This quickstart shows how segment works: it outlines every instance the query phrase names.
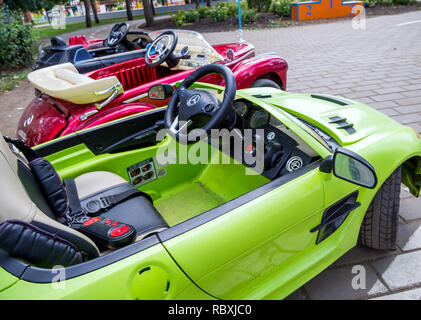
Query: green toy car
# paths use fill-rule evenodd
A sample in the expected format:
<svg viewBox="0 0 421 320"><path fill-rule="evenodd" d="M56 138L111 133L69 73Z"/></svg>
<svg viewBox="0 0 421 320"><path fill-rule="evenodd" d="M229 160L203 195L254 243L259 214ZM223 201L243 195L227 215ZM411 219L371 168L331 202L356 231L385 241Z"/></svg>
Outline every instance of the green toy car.
<svg viewBox="0 0 421 320"><path fill-rule="evenodd" d="M360 241L363 245L380 250L393 249L395 245L401 181L406 185L414 196L418 196L421 184L421 142L415 131L358 102L326 95L294 94L271 88L253 88L236 91L234 76L225 66L209 65L197 70L180 84L175 92L166 84L151 87L149 94L150 99L171 99L168 107L156 109L72 134L30 149L17 140L0 140L0 167L3 186L0 199L0 299L280 299L287 296L326 268ZM202 77L215 72L225 79L225 88L198 82Z"/></svg>

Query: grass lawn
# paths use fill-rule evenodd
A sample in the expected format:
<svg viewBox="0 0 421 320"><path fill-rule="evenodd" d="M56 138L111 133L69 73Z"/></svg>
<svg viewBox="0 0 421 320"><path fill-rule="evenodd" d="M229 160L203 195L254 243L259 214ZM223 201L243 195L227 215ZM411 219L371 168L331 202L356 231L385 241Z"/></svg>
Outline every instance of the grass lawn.
<svg viewBox="0 0 421 320"><path fill-rule="evenodd" d="M5 74L0 75L0 94L4 92L5 91L9 91L13 89L20 81L25 79L28 74L31 70L30 68L25 68L27 69L21 69L13 72L9 72Z"/></svg>
<svg viewBox="0 0 421 320"><path fill-rule="evenodd" d="M49 38L53 36L65 33L77 31L86 28L86 24L84 20L83 22L79 22L67 24L65 29L55 29L50 26L41 27L37 28L36 27L32 28L32 32L35 38L38 39ZM95 21L92 21L92 27L100 25L109 24L127 21L127 17L122 18L117 18L113 19L101 20L99 24L96 24ZM144 18L142 16L135 16L135 20Z"/></svg>

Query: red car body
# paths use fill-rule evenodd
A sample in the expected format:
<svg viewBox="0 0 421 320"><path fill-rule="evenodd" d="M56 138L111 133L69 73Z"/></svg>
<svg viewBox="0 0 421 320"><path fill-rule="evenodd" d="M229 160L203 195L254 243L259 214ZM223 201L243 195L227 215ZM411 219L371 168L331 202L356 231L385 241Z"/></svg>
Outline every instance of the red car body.
<svg viewBox="0 0 421 320"><path fill-rule="evenodd" d="M167 105L168 101L149 100L147 93L151 86L162 83L174 83L185 78L196 69L185 71L174 71L167 68L156 67L152 68L145 65L144 57L137 59L117 64L84 74L94 79L98 79L115 75L124 87L124 93L120 95L105 107L92 116L84 120L83 114L96 109L95 104L85 105L80 105L57 99L42 93L35 97L25 110L18 124L17 137L23 140L30 146L34 146L52 139L72 133L76 131L149 110ZM217 62L227 65L234 72L238 89L249 88L257 79L269 79L277 83L282 89L286 90L286 78L288 66L285 60L274 54L266 54L255 57L254 46L246 43L233 43L212 46L223 57L227 56L227 51L231 48L234 52L234 60L225 60ZM222 78L213 75L202 79L200 81L216 84L223 84Z"/></svg>
<svg viewBox="0 0 421 320"><path fill-rule="evenodd" d="M90 50L99 48L103 47L103 44L105 39L95 39L89 40L86 36L82 35L74 35L69 38L69 46L80 45L82 45L85 49Z"/></svg>

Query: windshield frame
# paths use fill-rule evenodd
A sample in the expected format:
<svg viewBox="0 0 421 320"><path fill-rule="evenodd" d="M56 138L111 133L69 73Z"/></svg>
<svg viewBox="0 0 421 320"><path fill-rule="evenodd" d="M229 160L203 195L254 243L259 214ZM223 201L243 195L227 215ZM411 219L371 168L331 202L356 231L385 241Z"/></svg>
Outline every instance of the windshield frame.
<svg viewBox="0 0 421 320"><path fill-rule="evenodd" d="M184 33L189 34L197 38L203 46L204 47L209 50L222 61L223 60L225 60L223 58L213 47L205 38L202 34L196 31L189 30L185 29L176 29L178 30L173 30L177 35L179 40L177 44L177 46L186 45L184 46L188 46L191 44L187 43L181 43L180 41L180 37L182 40L182 34ZM161 29L159 30L152 31L149 33L149 37L153 40L161 34L163 32L168 30L164 29Z"/></svg>

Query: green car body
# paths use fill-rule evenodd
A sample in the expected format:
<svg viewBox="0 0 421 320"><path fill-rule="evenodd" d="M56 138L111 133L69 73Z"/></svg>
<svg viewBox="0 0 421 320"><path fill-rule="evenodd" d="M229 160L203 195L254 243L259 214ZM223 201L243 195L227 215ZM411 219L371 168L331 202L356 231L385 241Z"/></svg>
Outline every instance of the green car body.
<svg viewBox="0 0 421 320"><path fill-rule="evenodd" d="M412 129L402 125L366 105L333 97L293 94L269 88L237 90L237 97L248 100L266 110L297 135L320 156L319 160L302 169L270 181L262 175L244 175L244 166L240 164L175 164L167 167L165 176L140 187L141 190L151 195L157 208L172 228L100 258L101 262L87 261L82 264L66 268L66 280L58 284L43 280L43 275L53 271L34 268L33 274L21 279L0 267L0 299L282 299L311 279L356 245L363 218L372 199L385 180L402 165L402 180L417 197L420 190L421 174L421 141ZM128 180L126 168L135 163L155 156L158 148L198 148L203 142L187 146L180 146L169 136L156 146L123 152L95 155L82 142L46 156L63 179L72 178L84 173L97 170L113 172ZM332 155L333 151L323 145L295 117L305 120L327 133L341 146L359 155L371 164L377 175L377 185L372 189L359 186L319 170L322 160ZM318 233L310 231L321 223L324 210L357 191L360 205L351 211L337 229L318 243ZM331 121L331 117L341 117L352 123L356 133L350 134ZM58 143L65 137L40 146L44 148ZM214 89L219 87L200 84L202 88Z"/></svg>

